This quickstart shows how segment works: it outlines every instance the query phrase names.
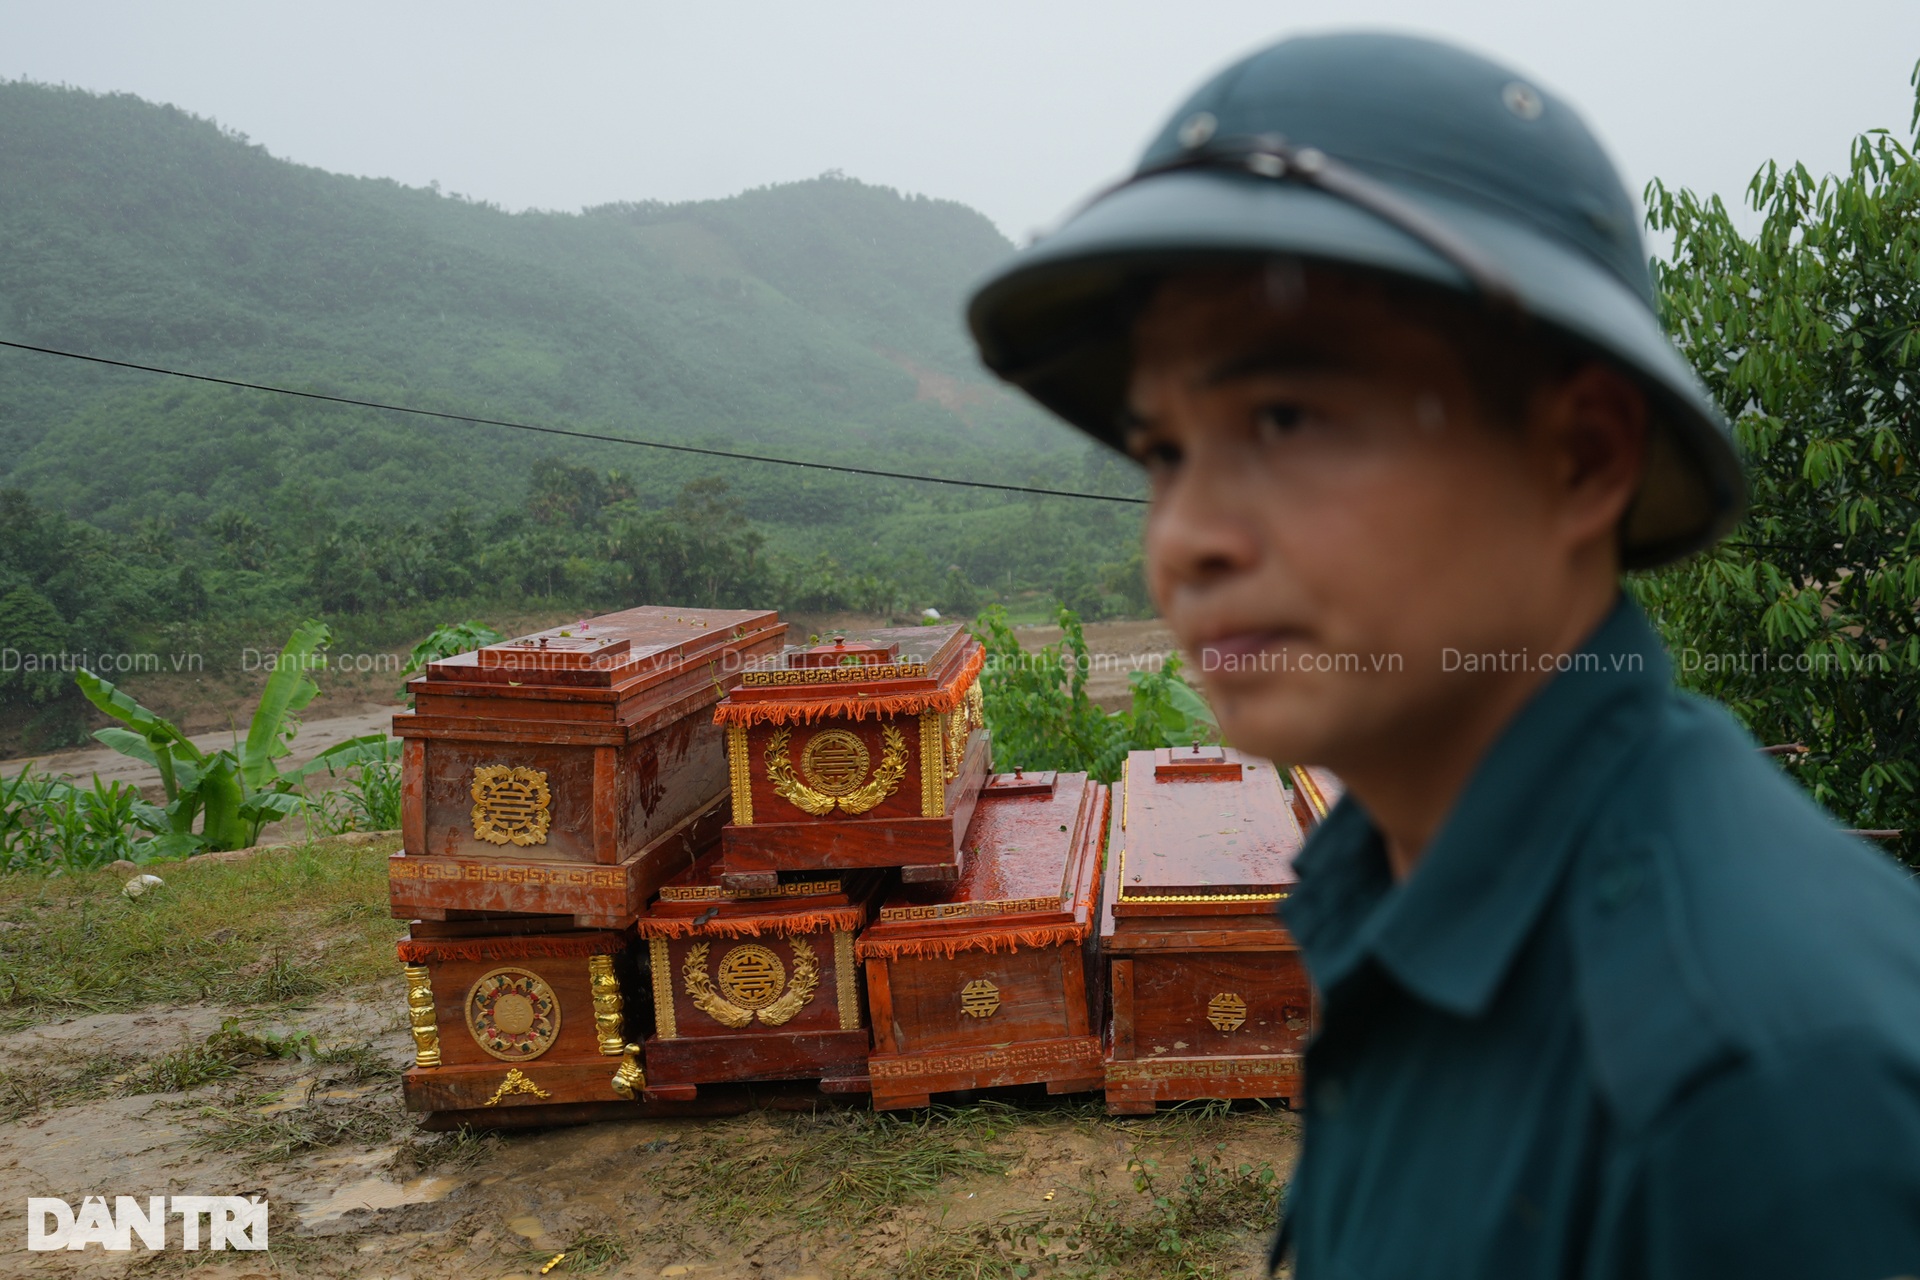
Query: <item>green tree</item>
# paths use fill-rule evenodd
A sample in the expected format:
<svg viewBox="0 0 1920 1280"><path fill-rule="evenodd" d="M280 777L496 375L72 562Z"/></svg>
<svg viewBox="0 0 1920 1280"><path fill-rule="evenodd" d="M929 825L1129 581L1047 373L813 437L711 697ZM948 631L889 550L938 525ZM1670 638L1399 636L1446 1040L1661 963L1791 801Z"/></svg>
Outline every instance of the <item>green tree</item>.
<svg viewBox="0 0 1920 1280"><path fill-rule="evenodd" d="M1652 184L1647 192L1651 225L1674 236L1673 261L1656 265L1668 326L1734 424L1749 463L1753 508L1743 528L1714 550L1636 584L1636 591L1669 641L1684 683L1725 702L1766 743L1802 742L1810 750L1792 766L1817 798L1849 826L1904 829L1901 852L1911 860L1920 848L1916 724L1920 706L1920 344L1920 169L1913 146L1883 129L1855 139L1847 173L1815 180L1803 166L1770 164L1754 178L1747 195L1763 222L1754 236L1742 235L1721 201ZM1920 126L1920 96L1908 135Z"/></svg>
<svg viewBox="0 0 1920 1280"><path fill-rule="evenodd" d="M0 597L0 701L10 700L33 706L49 704L68 692L71 681L57 666L48 667L43 660L64 653L70 642L70 629L51 601L30 586L22 585Z"/></svg>

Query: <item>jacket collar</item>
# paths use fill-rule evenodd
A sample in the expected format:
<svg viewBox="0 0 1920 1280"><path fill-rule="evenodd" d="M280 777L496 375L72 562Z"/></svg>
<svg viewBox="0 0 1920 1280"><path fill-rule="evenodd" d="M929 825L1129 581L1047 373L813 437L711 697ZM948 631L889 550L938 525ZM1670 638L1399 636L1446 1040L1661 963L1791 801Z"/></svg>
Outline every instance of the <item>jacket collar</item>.
<svg viewBox="0 0 1920 1280"><path fill-rule="evenodd" d="M1670 687L1670 668L1660 642L1638 607L1623 597L1575 658L1523 707L1477 768L1412 875L1395 885L1387 865L1382 838L1363 808L1349 794L1317 829L1299 861L1300 884L1282 910L1299 943L1316 982L1330 1000L1365 960L1374 960L1415 997L1460 1016L1476 1016L1488 1007L1521 947L1543 914L1587 819L1650 724L1647 712Z"/></svg>

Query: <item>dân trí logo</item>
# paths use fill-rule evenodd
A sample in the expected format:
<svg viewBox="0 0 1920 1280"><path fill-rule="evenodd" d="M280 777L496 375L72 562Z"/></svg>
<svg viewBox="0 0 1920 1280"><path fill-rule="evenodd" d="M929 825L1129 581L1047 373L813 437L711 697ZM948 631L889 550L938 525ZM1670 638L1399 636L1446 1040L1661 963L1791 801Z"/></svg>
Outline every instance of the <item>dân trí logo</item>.
<svg viewBox="0 0 1920 1280"><path fill-rule="evenodd" d="M82 1250L94 1243L109 1251L131 1251L135 1237L149 1252L169 1248L169 1219L178 1219L177 1246L185 1250L236 1250L259 1251L268 1249L268 1203L263 1197L182 1195L170 1197L153 1195L143 1197L117 1196L110 1208L104 1196L86 1196L77 1210L62 1198L28 1197L27 1205L29 1251Z"/></svg>

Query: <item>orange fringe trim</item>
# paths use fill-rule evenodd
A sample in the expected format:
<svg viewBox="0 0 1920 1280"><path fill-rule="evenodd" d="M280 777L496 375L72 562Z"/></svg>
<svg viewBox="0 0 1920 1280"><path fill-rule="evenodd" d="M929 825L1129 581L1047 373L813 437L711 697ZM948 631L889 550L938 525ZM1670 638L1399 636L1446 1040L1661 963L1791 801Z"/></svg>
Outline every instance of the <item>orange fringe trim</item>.
<svg viewBox="0 0 1920 1280"><path fill-rule="evenodd" d="M834 697L742 703L723 701L715 708L714 723L721 725L808 723L827 717L849 717L858 721L870 714L878 716L915 715L928 711L949 712L961 703L967 690L984 666L984 649L975 649L952 684L930 692L873 696L859 693Z"/></svg>
<svg viewBox="0 0 1920 1280"><path fill-rule="evenodd" d="M716 917L695 929L696 916L643 918L637 923L641 938L680 938L694 935L728 937L758 937L765 933L781 936L794 936L822 931L847 932L861 928L867 921L866 906L850 906L795 914Z"/></svg>
<svg viewBox="0 0 1920 1280"><path fill-rule="evenodd" d="M1087 937L1091 926L1089 922L1084 924L1064 924L1021 930L979 932L939 938L861 939L856 942L856 956L860 959L895 959L903 957L942 957L950 960L962 951L985 950L991 954L1004 950L1010 953L1024 947L1039 949L1079 944Z"/></svg>
<svg viewBox="0 0 1920 1280"><path fill-rule="evenodd" d="M527 958L575 958L617 953L623 948L622 938L617 934L601 934L590 937L539 935L483 939L405 939L397 943L398 958L404 963L418 964L436 961L485 961Z"/></svg>

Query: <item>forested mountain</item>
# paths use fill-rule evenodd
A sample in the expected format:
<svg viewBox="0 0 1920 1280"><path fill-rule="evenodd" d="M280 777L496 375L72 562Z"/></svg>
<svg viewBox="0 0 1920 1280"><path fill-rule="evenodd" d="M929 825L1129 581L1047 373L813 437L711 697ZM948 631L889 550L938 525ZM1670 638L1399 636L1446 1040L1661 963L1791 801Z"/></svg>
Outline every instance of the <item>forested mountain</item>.
<svg viewBox="0 0 1920 1280"><path fill-rule="evenodd" d="M693 205L623 204L573 214L517 213L387 181L339 176L284 161L211 122L135 99L16 82L0 86L0 336L152 363L491 416L556 421L680 441L1005 469L1061 447L1066 436L976 372L957 318L965 287L1012 246L976 211L832 176ZM189 522L294 486L336 510L405 503L413 510L516 500L532 460L556 452L551 441L278 401L11 353L0 357L0 480L112 530L159 512ZM568 460L680 480L647 455L566 444ZM792 477L738 475L760 500L776 501Z"/></svg>
<svg viewBox="0 0 1920 1280"><path fill-rule="evenodd" d="M1138 478L980 373L958 318L967 286L1012 248L978 212L832 175L713 201L512 214L453 195L300 167L206 120L127 96L0 82L0 338L269 384L495 418L913 472L1138 492ZM1070 601L1092 616L1140 610L1136 507L1002 495L709 459L346 408L0 349L0 743L71 741L84 726L69 674L31 671L18 655L148 649L202 653L212 670L311 615L383 644L457 617L521 612L526 603L594 612L644 601L901 614L930 605L949 611L1019 594Z"/></svg>

